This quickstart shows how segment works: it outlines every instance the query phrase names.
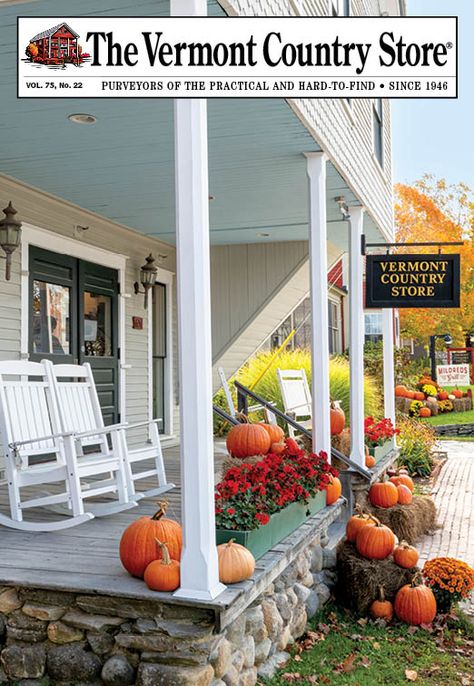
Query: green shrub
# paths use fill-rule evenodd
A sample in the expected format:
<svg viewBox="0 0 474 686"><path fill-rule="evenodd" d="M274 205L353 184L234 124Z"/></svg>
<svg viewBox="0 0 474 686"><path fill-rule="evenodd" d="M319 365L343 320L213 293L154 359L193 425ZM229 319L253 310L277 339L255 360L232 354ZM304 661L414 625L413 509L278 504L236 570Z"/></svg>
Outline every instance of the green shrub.
<svg viewBox="0 0 474 686"><path fill-rule="evenodd" d="M436 437L435 430L429 425L418 420L404 417L397 421L397 427L400 431L397 441L401 451L398 460L398 466L405 466L410 473L425 477L430 474L433 466L432 452L436 442Z"/></svg>
<svg viewBox="0 0 474 686"><path fill-rule="evenodd" d="M311 356L309 350L303 349L297 349L282 352L253 389L259 395L271 402L275 402L279 409L284 411L276 369L305 369L309 384L311 389ZM342 357L338 356L330 360L330 390L331 398L339 401L349 423L350 377L348 361ZM234 378L250 389L255 381L265 369L274 353L270 352L255 354L239 371ZM378 389L376 382L370 377L365 376L365 413L379 419L383 410L383 397ZM215 403L227 409L227 404L222 389L215 397ZM215 431L218 435L222 435L225 422L215 417ZM236 394L232 382L229 384L236 403Z"/></svg>

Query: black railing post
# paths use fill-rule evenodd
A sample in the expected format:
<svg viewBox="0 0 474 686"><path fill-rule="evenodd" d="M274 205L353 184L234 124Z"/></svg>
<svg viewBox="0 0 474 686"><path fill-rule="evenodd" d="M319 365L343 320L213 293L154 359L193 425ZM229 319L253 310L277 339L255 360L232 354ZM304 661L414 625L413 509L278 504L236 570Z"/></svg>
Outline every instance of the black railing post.
<svg viewBox="0 0 474 686"><path fill-rule="evenodd" d="M237 386L237 406L238 412L248 417L248 396L243 390L241 386Z"/></svg>

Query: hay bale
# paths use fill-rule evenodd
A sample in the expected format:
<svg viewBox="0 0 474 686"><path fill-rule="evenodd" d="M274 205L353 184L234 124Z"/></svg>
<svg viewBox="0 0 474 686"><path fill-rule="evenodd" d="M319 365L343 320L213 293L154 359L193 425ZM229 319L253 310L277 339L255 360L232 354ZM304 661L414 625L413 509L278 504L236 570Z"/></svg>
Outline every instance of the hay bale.
<svg viewBox="0 0 474 686"><path fill-rule="evenodd" d="M435 503L431 497L424 495L414 496L411 504L407 505L396 505L390 508L382 508L374 507L369 501L366 493L364 493L363 502L359 502L364 511L368 512L374 515L384 524L391 528L400 541L404 540L413 545L421 536L432 533L439 527L437 523L437 513Z"/></svg>
<svg viewBox="0 0 474 686"><path fill-rule="evenodd" d="M331 440L332 446L348 457L350 456L351 443L350 430L349 428L345 428L340 434L333 436Z"/></svg>
<svg viewBox="0 0 474 686"><path fill-rule="evenodd" d="M263 460L267 455L261 455L249 456L243 459L231 457L229 454L228 457L224 459L221 469L221 479L223 480L227 471L232 468L241 466L243 464L249 464L253 465Z"/></svg>
<svg viewBox="0 0 474 686"><path fill-rule="evenodd" d="M386 598L393 602L396 594L400 587L411 582L419 568L405 569L400 567L393 562L392 556L383 560L368 560L360 555L353 544L346 541L338 545L337 556L337 573L338 579L335 591L337 599L345 606L358 613L363 615L367 614L371 604L379 596L379 588L383 587Z"/></svg>

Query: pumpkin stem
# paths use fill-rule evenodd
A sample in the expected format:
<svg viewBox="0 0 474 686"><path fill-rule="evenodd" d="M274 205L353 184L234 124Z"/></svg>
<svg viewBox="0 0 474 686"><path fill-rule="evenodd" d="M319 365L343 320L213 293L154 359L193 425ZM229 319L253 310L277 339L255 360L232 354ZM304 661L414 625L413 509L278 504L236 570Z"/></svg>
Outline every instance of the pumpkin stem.
<svg viewBox="0 0 474 686"><path fill-rule="evenodd" d="M168 502L166 501L160 501L159 503L158 501L159 509L151 518L153 520L160 520L164 515L165 517L168 506Z"/></svg>
<svg viewBox="0 0 474 686"><path fill-rule="evenodd" d="M358 504L355 505L355 510L358 516L361 517L365 517L365 513L362 507Z"/></svg>
<svg viewBox="0 0 474 686"><path fill-rule="evenodd" d="M241 423L247 424L250 423L248 416L241 412L237 412L239 413L236 413L236 417L240 422Z"/></svg>
<svg viewBox="0 0 474 686"><path fill-rule="evenodd" d="M384 589L381 585L379 588L379 600L382 602L386 601L385 600L385 596Z"/></svg>
<svg viewBox="0 0 474 686"><path fill-rule="evenodd" d="M171 561L169 553L167 546L165 542L161 542L158 538L155 537L155 540L161 551L162 557L162 564L167 566L171 564Z"/></svg>
<svg viewBox="0 0 474 686"><path fill-rule="evenodd" d="M419 572L418 570L412 579L411 584L412 587L415 587L423 583L423 578L420 570Z"/></svg>
<svg viewBox="0 0 474 686"><path fill-rule="evenodd" d="M227 543L227 547L231 547L235 542L236 539L235 538L231 538Z"/></svg>

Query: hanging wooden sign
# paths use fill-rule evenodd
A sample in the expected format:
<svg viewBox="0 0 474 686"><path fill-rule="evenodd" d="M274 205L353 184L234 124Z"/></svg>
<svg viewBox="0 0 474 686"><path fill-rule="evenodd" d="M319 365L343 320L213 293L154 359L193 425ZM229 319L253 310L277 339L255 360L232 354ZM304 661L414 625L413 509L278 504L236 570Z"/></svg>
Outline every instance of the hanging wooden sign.
<svg viewBox="0 0 474 686"><path fill-rule="evenodd" d="M366 260L366 308L458 308L460 304L460 254L435 255L413 254L411 255L367 255Z"/></svg>

